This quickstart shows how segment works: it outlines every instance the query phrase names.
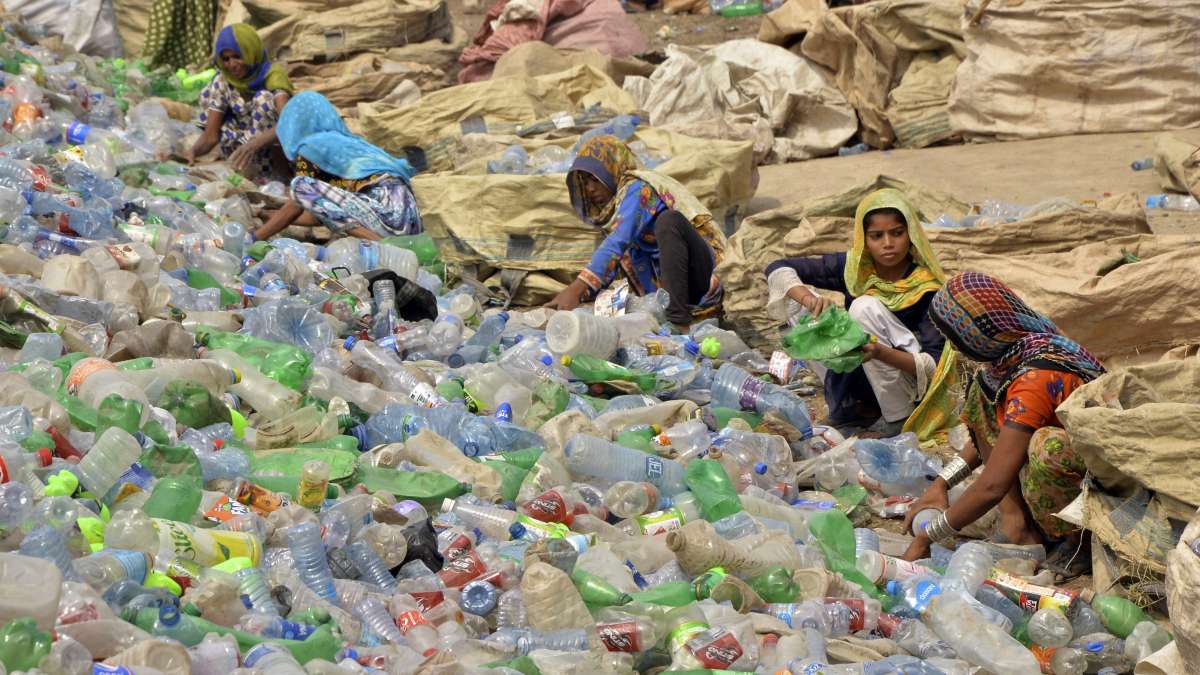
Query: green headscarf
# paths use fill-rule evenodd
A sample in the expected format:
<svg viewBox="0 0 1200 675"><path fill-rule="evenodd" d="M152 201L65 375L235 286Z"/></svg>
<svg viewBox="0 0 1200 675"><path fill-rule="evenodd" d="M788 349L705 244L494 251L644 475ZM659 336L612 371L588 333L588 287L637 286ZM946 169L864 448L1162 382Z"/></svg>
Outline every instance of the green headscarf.
<svg viewBox="0 0 1200 675"><path fill-rule="evenodd" d="M230 85L241 93L257 92L263 90L274 91L281 90L292 94L293 88L283 67L270 62L260 37L254 28L244 23L237 23L223 28L217 38L214 50L214 61L216 66ZM228 49L236 52L248 66L248 73L245 79L239 79L222 66L221 52Z"/></svg>

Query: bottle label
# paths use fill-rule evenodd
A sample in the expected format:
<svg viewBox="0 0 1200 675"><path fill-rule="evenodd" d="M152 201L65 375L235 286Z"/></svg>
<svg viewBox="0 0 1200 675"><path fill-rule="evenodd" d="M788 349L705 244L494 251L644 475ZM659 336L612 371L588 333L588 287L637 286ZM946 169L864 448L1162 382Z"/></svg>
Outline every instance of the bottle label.
<svg viewBox="0 0 1200 675"><path fill-rule="evenodd" d="M59 615L57 622L60 625L67 625L97 620L100 618L100 614L94 602L89 601L84 604L76 606L65 613Z"/></svg>
<svg viewBox="0 0 1200 675"><path fill-rule="evenodd" d="M564 538L570 531L563 525L559 523L546 523L520 513L517 518L517 522L524 526L528 537L534 539L557 538Z"/></svg>
<svg viewBox="0 0 1200 675"><path fill-rule="evenodd" d="M100 663L93 663L91 673L94 675L134 675L133 671L123 666L113 666Z"/></svg>
<svg viewBox="0 0 1200 675"><path fill-rule="evenodd" d="M883 575L885 580L896 580L901 581L905 579L920 575L928 575L930 571L918 564L889 556L881 555L884 565Z"/></svg>
<svg viewBox="0 0 1200 675"><path fill-rule="evenodd" d="M148 574L148 570L146 556L142 552L117 549L107 549L107 552L111 554L121 565L128 579L132 580L140 584L144 582Z"/></svg>
<svg viewBox="0 0 1200 675"><path fill-rule="evenodd" d="M282 629L280 638L290 640L304 640L311 636L316 630L315 626L295 622L284 619L281 619L281 627Z"/></svg>
<svg viewBox="0 0 1200 675"><path fill-rule="evenodd" d="M462 586L478 577L486 571L486 567L482 560L475 551L473 546L468 538L460 535L442 554L445 559L444 568L436 574L447 587L457 588Z"/></svg>
<svg viewBox="0 0 1200 675"><path fill-rule="evenodd" d="M203 530L179 522L161 519L153 519L160 541L160 550L174 550L176 556L186 562L192 562L204 567L210 567L234 557L248 557L255 566L261 558L261 543L256 535L245 533L211 529Z"/></svg>
<svg viewBox="0 0 1200 675"><path fill-rule="evenodd" d="M919 612L924 612L935 597L940 595L941 591L940 587L936 582L925 580L918 582L915 588L915 597L913 603L913 608Z"/></svg>
<svg viewBox="0 0 1200 675"><path fill-rule="evenodd" d="M801 366L803 362L789 356L786 352L780 351L775 351L770 358L768 372L777 381L782 384L788 384Z"/></svg>
<svg viewBox="0 0 1200 675"><path fill-rule="evenodd" d="M128 271L135 269L142 263L142 257L129 245L125 244L123 245L116 245L104 246L105 249L118 265L120 269Z"/></svg>
<svg viewBox="0 0 1200 675"><path fill-rule="evenodd" d="M151 490L155 481L155 477L138 463L134 462L119 478L104 500L108 503L115 505L130 496L143 492L147 492Z"/></svg>
<svg viewBox="0 0 1200 675"><path fill-rule="evenodd" d="M297 498L299 505L312 510L318 510L323 503L328 489L328 480L314 480L302 478L298 485Z"/></svg>
<svg viewBox="0 0 1200 675"><path fill-rule="evenodd" d="M0 459L0 484L10 482L11 476L7 466L5 462L1 456Z"/></svg>
<svg viewBox="0 0 1200 675"><path fill-rule="evenodd" d="M424 625L428 625L427 619L423 616L421 612L416 610L408 610L396 615L395 622L402 634L406 634L412 629L418 626Z"/></svg>
<svg viewBox="0 0 1200 675"><path fill-rule="evenodd" d="M1078 596L1078 593L1058 588L1039 586L999 570L993 569L986 583L993 585L1014 600L1023 610L1029 613L1033 613L1040 609L1049 608L1060 609L1065 615Z"/></svg>
<svg viewBox="0 0 1200 675"><path fill-rule="evenodd" d="M656 484L662 478L664 471L664 464L662 459L652 455L648 455L646 459L646 465L645 470L648 481Z"/></svg>
<svg viewBox="0 0 1200 675"><path fill-rule="evenodd" d="M672 508L665 510L654 512L637 517L636 521L643 534L652 536L672 531L681 528L684 523L684 517L678 509Z"/></svg>
<svg viewBox="0 0 1200 675"><path fill-rule="evenodd" d="M250 508L240 502L230 498L226 495L222 495L204 515L207 520L219 523L225 522L233 519L241 515L249 514L252 512Z"/></svg>
<svg viewBox="0 0 1200 675"><path fill-rule="evenodd" d="M422 612L426 612L441 604L445 599L445 594L441 591L433 592L415 592L410 594L417 603Z"/></svg>
<svg viewBox="0 0 1200 675"><path fill-rule="evenodd" d="M725 669L742 657L743 653L742 647L734 635L725 629L718 629L717 631L690 640L686 646L693 656L704 668L715 669Z"/></svg>
<svg viewBox="0 0 1200 675"><path fill-rule="evenodd" d="M414 386L409 396L416 404L422 407L431 408L436 406L439 396L434 388L426 383L422 382Z"/></svg>
<svg viewBox="0 0 1200 675"><path fill-rule="evenodd" d="M568 515L565 501L562 495L554 490L550 490L532 499L524 504L522 509L528 516L543 522L563 523Z"/></svg>
<svg viewBox="0 0 1200 675"><path fill-rule="evenodd" d="M742 385L739 392L739 406L745 410L754 410L761 394L767 383L754 377L749 377Z"/></svg>
<svg viewBox="0 0 1200 675"><path fill-rule="evenodd" d="M77 395L82 384L93 374L103 370L116 369L115 365L106 359L98 358L85 358L75 364L64 383L68 394Z"/></svg>
<svg viewBox="0 0 1200 675"><path fill-rule="evenodd" d="M644 648L641 637L641 633L637 621L620 622L600 624L596 627L601 641L609 652L640 653Z"/></svg>

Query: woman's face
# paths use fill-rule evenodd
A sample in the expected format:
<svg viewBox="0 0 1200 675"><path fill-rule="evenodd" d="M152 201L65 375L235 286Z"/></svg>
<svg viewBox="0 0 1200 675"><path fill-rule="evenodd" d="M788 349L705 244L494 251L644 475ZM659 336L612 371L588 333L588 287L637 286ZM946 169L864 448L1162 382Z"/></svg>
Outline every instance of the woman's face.
<svg viewBox="0 0 1200 675"><path fill-rule="evenodd" d="M584 195L591 204L598 205L605 205L612 199L613 193L604 183L590 173L582 172L583 178L583 187Z"/></svg>
<svg viewBox="0 0 1200 675"><path fill-rule="evenodd" d="M239 54L231 49L226 49L221 51L220 56L222 67L236 78L240 79L244 79L248 72L248 66Z"/></svg>
<svg viewBox="0 0 1200 675"><path fill-rule="evenodd" d="M908 229L904 222L891 213L876 213L868 216L865 228L865 245L877 268L887 269L896 268L906 263L910 247Z"/></svg>

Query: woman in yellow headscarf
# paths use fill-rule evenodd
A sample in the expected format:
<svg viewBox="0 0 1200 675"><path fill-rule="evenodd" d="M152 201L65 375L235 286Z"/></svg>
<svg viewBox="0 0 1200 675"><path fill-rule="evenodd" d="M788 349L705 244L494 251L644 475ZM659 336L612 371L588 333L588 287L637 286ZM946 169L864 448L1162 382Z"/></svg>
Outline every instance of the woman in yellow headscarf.
<svg viewBox="0 0 1200 675"><path fill-rule="evenodd" d="M775 261L766 268L769 290L768 313L781 320L796 319L804 309L817 317L833 303L813 291L812 287L843 293L849 314L876 340L864 346L864 365L848 374L823 373L830 425L845 428L867 428L889 437L903 430L915 432L924 439L953 422L954 410L949 393L955 373L954 353L928 316L931 300L946 278L921 226L915 210L899 190L883 188L867 196L857 207L853 244L850 252Z"/></svg>
<svg viewBox="0 0 1200 675"><path fill-rule="evenodd" d="M190 150L189 159L205 154L219 143L222 156L228 159L235 170L250 176L275 173L279 178L287 175L287 163L276 139L275 126L293 88L282 66L271 63L256 29L246 24L234 24L224 28L216 38L214 60L219 73L201 93L200 100L203 133Z"/></svg>

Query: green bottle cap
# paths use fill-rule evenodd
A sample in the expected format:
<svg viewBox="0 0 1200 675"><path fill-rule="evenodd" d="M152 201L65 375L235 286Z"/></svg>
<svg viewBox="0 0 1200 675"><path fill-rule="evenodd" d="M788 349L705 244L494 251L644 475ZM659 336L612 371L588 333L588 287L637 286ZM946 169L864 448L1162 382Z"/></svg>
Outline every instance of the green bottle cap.
<svg viewBox="0 0 1200 675"><path fill-rule="evenodd" d="M717 358L720 352L721 346L719 340L714 337L706 337L701 343L700 350L703 355L709 358Z"/></svg>

